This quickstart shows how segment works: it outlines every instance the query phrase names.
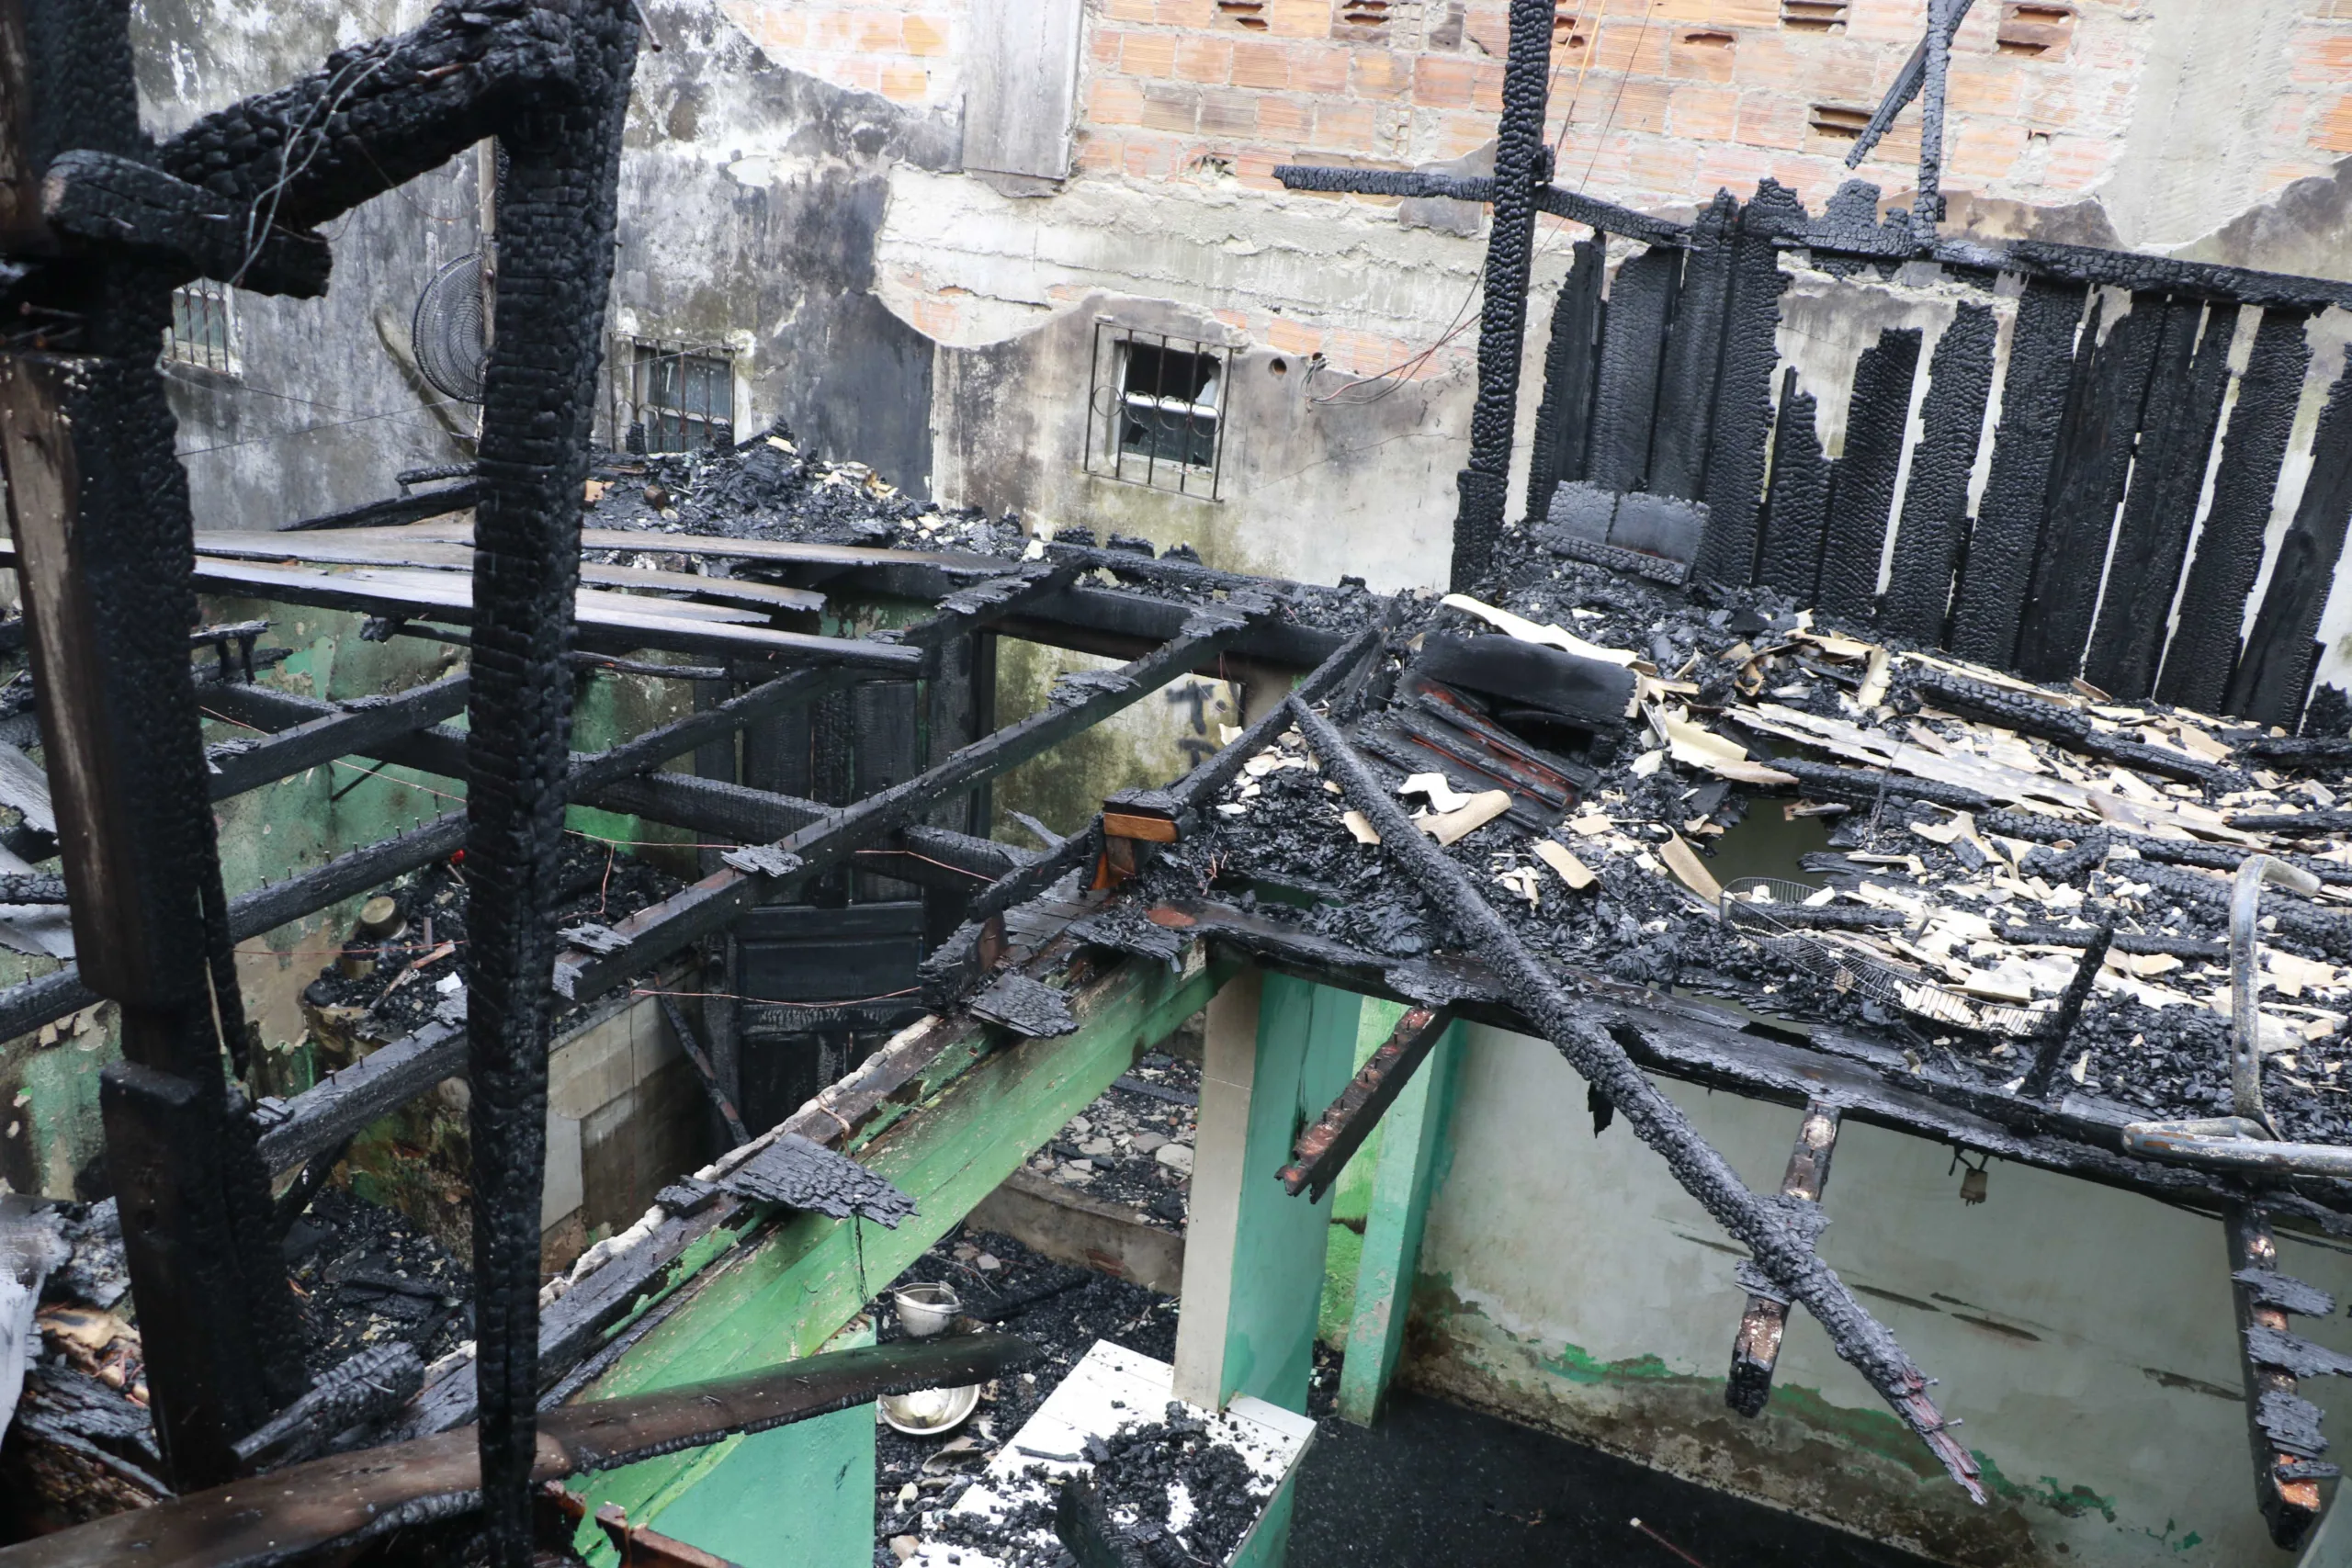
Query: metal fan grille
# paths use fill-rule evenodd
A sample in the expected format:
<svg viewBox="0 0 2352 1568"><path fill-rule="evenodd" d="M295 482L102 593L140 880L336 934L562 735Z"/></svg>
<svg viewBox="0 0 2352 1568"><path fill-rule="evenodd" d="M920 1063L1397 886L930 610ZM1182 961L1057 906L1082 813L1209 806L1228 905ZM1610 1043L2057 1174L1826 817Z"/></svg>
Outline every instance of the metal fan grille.
<svg viewBox="0 0 2352 1568"><path fill-rule="evenodd" d="M429 385L445 397L469 403L481 402L486 352L486 324L480 256L469 254L445 264L427 284L417 301L412 323L412 343L419 371Z"/></svg>

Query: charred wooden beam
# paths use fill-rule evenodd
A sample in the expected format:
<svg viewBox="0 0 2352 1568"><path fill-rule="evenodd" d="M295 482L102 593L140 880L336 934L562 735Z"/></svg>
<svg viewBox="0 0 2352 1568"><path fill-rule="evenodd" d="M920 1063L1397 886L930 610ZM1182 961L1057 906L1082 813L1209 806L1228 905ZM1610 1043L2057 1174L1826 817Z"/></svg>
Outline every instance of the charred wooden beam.
<svg viewBox="0 0 2352 1568"><path fill-rule="evenodd" d="M457 1517L481 1507L482 1478L470 1427L402 1443L310 1462L135 1510L0 1551L6 1568L110 1568L130 1561L161 1568L208 1568L220 1563L289 1562L375 1539L400 1526ZM983 1382L1017 1369L1035 1355L1026 1340L998 1334L910 1341L812 1356L743 1375L628 1397L557 1408L542 1416L529 1479L535 1484L621 1466L865 1404L887 1393Z"/></svg>
<svg viewBox="0 0 2352 1568"><path fill-rule="evenodd" d="M673 1035L696 1074L704 1091L725 1123L731 1143L739 1147L750 1142L751 1134L728 1093L700 1040L673 999L666 996L659 998L662 1011Z"/></svg>
<svg viewBox="0 0 2352 1568"><path fill-rule="evenodd" d="M1747 1417L1759 1416L1768 1401L1786 1323L1789 1298L1776 1284L1743 1260L1738 1274L1749 1295L1736 1336L1725 1394L1728 1406ZM1834 1103L1815 1102L1808 1106L1787 1165L1781 1191L1784 1198L1819 1205L1822 1200L1839 1127L1840 1111Z"/></svg>
<svg viewBox="0 0 2352 1568"><path fill-rule="evenodd" d="M1319 1201L1453 1022L1452 1014L1442 1008L1408 1008L1392 1032L1317 1122L1297 1134L1293 1161L1278 1173L1287 1192L1294 1196L1306 1192L1313 1203Z"/></svg>
<svg viewBox="0 0 2352 1568"><path fill-rule="evenodd" d="M480 488L469 472L466 480L445 489L381 500L333 513L280 524L279 532L400 525L470 509L479 498Z"/></svg>
<svg viewBox="0 0 2352 1568"><path fill-rule="evenodd" d="M1813 1250L1812 1231L1790 1209L1757 1196L1632 1061L1617 1033L1633 1028L1601 1010L1570 1000L1547 964L1532 954L1482 897L1465 873L1411 821L1347 740L1330 723L1295 697L1287 705L1295 721L1351 805L1372 822L1385 852L1401 862L1462 942L1493 964L1513 1000L1589 1083L1600 1089L1643 1141L1666 1158L1679 1183L1752 1253L1767 1279L1808 1306L1840 1355L1866 1377L1973 1500L1985 1500L1978 1465L1928 1396L1928 1380Z"/></svg>
<svg viewBox="0 0 2352 1568"><path fill-rule="evenodd" d="M2233 1279L2233 1303L2243 1348L2241 1360L2248 1409L2248 1427L2258 1505L2275 1544L2289 1551L2299 1545L2323 1509L2318 1483L2336 1470L2320 1461L2327 1444L2319 1433L2320 1410L2297 1393L2296 1373L2259 1355L2251 1337L2257 1330L2284 1335L2289 1315L2269 1282L2277 1279L2278 1248L2266 1213L2258 1202L2233 1201L2223 1210L2224 1231Z"/></svg>
<svg viewBox="0 0 2352 1568"><path fill-rule="evenodd" d="M389 698L360 699L330 705L329 714L258 739L237 739L208 747L210 799L224 799L345 756L369 753L383 745L464 711L469 693L469 677L458 673Z"/></svg>
<svg viewBox="0 0 2352 1568"><path fill-rule="evenodd" d="M969 907L965 922L924 961L921 970L925 1005L938 1010L950 1006L1004 954L1002 911L1042 894L1063 877L1094 863L1102 847L1099 822L984 891ZM1241 772L1248 760L1271 745L1290 722L1279 705L1246 727L1241 736L1204 761L1167 793L1182 829L1186 814L1196 815ZM1295 690L1310 701L1322 702L1358 686L1384 643L1394 604L1381 624L1361 630L1321 660Z"/></svg>
<svg viewBox="0 0 2352 1568"><path fill-rule="evenodd" d="M2192 784L2225 791L2246 788L2251 781L2239 772L2168 749L2123 739L2098 728L2087 713L2047 700L1933 669L1921 669L1914 677L1914 689L1933 705L2057 742L2078 752ZM2112 498L2106 498L2107 514L2111 517L2114 508ZM2075 656L2071 653L2049 667L2054 669Z"/></svg>
<svg viewBox="0 0 2352 1568"><path fill-rule="evenodd" d="M1043 711L971 744L915 778L842 807L773 843L732 852L723 870L615 927L628 945L608 954L571 950L557 960L556 991L576 1000L594 996L621 978L724 924L759 891L782 892L803 884L900 828L933 805L1048 750L1181 676L1270 608L1264 601L1238 598L1196 608L1179 637L1120 670L1066 678Z"/></svg>

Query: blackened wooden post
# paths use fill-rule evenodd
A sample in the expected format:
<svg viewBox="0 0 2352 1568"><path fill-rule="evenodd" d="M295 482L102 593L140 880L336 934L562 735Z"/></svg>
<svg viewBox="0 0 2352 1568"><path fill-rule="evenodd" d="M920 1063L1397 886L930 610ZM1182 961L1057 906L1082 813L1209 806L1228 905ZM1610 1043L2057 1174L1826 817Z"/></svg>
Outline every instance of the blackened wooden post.
<svg viewBox="0 0 2352 1568"><path fill-rule="evenodd" d="M2229 379L2229 356L2240 313L2239 306L2176 299L2168 307L2165 335L2150 381L2135 460L2085 669L2086 680L2120 701L2136 702L2147 696L2153 686Z"/></svg>
<svg viewBox="0 0 2352 1568"><path fill-rule="evenodd" d="M170 1477L182 1490L225 1482L235 1472L232 1444L301 1389L295 1319L252 1129L222 1071L223 1046L243 1028L235 990L216 987L207 912L225 910L187 637L197 617L189 502L156 358L170 310L170 276L153 264L99 253L42 281L59 328L44 352L0 355L0 447L14 531L82 980L120 1006L122 1059L103 1073L101 1107L158 1428ZM40 251L17 185L67 150L141 155L125 1L0 0L1 168L11 189L1 243Z"/></svg>
<svg viewBox="0 0 2352 1568"><path fill-rule="evenodd" d="M1526 506L1531 522L1544 522L1558 484L1582 479L1595 381L1599 338L1603 320L1602 291L1606 264L1606 234L1596 232L1593 238L1575 244L1571 270L1555 302L1546 355L1544 390L1536 413L1532 444Z"/></svg>
<svg viewBox="0 0 2352 1568"><path fill-rule="evenodd" d="M1983 304L1961 304L1941 334L1930 360L1928 387L1921 400L1922 436L1913 451L1887 585L1878 611L1882 630L1927 645L1940 644L1947 622L1961 546L1965 535L1969 482L1981 442L1984 416L1989 395L1997 327L1992 310Z"/></svg>
<svg viewBox="0 0 2352 1568"><path fill-rule="evenodd" d="M1826 514L1816 603L1823 611L1865 620L1875 611L1879 574L1894 505L1922 340L1918 328L1883 328L1877 343L1860 355L1848 402L1844 452L1838 462L1835 493Z"/></svg>
<svg viewBox="0 0 2352 1568"><path fill-rule="evenodd" d="M1786 187L1768 179L1738 214L1703 492L1710 514L1693 575L1728 587L1747 585L1753 578L1758 548L1758 523L1773 416L1772 376L1778 358L1779 298L1789 281L1779 266L1775 234L1801 230L1808 220L1802 206Z"/></svg>
<svg viewBox="0 0 2352 1568"><path fill-rule="evenodd" d="M2017 670L2034 680L2062 682L2075 674L2083 662L2120 502L2123 495L2163 320L2161 297L2135 295L2130 312L2110 321L2102 342L2098 341L2101 303L2094 300L2061 421L2046 499L2045 518L2016 648Z"/></svg>
<svg viewBox="0 0 2352 1568"><path fill-rule="evenodd" d="M1467 590L1484 572L1504 520L1532 263L1538 182L1549 178L1544 137L1552 32L1556 18L1553 0L1512 0L1480 326L1477 396L1473 409L1469 466L1458 475L1459 501L1450 580L1454 588Z"/></svg>
<svg viewBox="0 0 2352 1568"><path fill-rule="evenodd" d="M2282 537L2263 602L2225 695L2223 712L2296 731L2316 665L2319 623L2334 581L2352 509L2352 372L2338 378L2321 413L2312 442L2312 464L2292 523Z"/></svg>
<svg viewBox="0 0 2352 1568"><path fill-rule="evenodd" d="M2272 506L2311 356L2304 312L2286 308L2264 309L2212 479L2212 496L2179 600L2178 623L2157 681L2156 694L2163 702L2219 713L2239 650L2245 607L2263 558Z"/></svg>

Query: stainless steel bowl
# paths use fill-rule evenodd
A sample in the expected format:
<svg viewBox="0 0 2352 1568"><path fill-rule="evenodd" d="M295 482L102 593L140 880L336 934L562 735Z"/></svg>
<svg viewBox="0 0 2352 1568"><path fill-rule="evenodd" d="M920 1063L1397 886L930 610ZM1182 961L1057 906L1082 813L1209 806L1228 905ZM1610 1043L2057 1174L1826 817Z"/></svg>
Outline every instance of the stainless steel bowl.
<svg viewBox="0 0 2352 1568"><path fill-rule="evenodd" d="M877 1403L881 1418L897 1431L916 1437L935 1436L950 1431L968 1418L978 1407L981 1392L979 1384L932 1389L883 1396Z"/></svg>

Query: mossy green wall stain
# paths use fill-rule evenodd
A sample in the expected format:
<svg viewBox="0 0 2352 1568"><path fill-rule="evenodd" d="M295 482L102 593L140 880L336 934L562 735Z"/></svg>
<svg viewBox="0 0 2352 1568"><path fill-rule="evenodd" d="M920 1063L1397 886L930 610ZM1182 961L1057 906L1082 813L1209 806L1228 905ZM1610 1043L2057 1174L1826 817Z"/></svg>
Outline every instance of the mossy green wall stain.
<svg viewBox="0 0 2352 1568"><path fill-rule="evenodd" d="M1099 810L1103 797L1125 788L1158 786L1193 768L1202 742L1214 749L1219 739L1218 726L1238 723L1238 692L1227 683L1187 677L998 777L992 794L996 817L992 836L1029 843L1028 833L1005 814L1014 808L1034 815L1059 834L1078 831ZM997 722L1006 726L1046 708L1054 682L1066 671L1115 669L1120 662L1008 638L999 638L997 658ZM1197 727L1193 704L1186 693L1204 686Z"/></svg>
<svg viewBox="0 0 2352 1568"><path fill-rule="evenodd" d="M82 1166L104 1145L98 1098L101 1069L118 1055L110 1028L95 1022L85 1033L62 1035L55 1045L22 1055L17 1064L16 1094L24 1100L20 1109L29 1123L26 1130L39 1172L38 1192L53 1196L73 1196ZM115 1010L108 1006L103 1015L110 1021Z"/></svg>
<svg viewBox="0 0 2352 1568"><path fill-rule="evenodd" d="M1354 1313L1357 1278L1363 1253L1363 1236L1353 1228L1335 1222L1330 1227L1327 1247L1326 1271L1318 1319L1317 1338L1328 1347L1344 1348Z"/></svg>
<svg viewBox="0 0 2352 1568"><path fill-rule="evenodd" d="M2038 1486L2025 1487L2005 1475L1996 1461L1983 1450L1970 1450L1982 1470L1985 1485L1996 1494L2010 1501L2034 1503L2071 1518L2097 1512L2109 1523L2116 1523L2114 1498L2102 1495L2082 1484L2068 1485L2051 1476L2041 1477ZM2165 1537L2143 1531L2161 1540ZM2174 1527L2168 1519L2165 1534Z"/></svg>

